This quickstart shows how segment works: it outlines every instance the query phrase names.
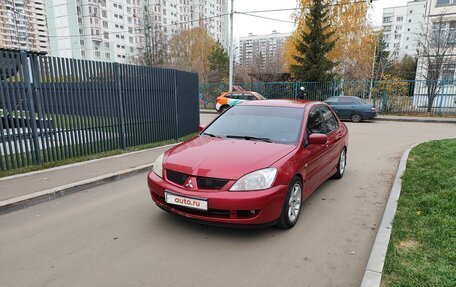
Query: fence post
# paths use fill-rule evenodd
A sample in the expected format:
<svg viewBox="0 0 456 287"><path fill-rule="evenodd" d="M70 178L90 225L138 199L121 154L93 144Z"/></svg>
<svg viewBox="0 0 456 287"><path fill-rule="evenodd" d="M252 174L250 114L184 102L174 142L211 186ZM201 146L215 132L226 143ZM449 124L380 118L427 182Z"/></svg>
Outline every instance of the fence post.
<svg viewBox="0 0 456 287"><path fill-rule="evenodd" d="M120 129L119 127L120 134L120 138L121 148L125 150L127 148L126 141L125 116L123 100L123 96L122 83L120 65L119 63L114 63L115 75L115 79L118 99L119 107L119 115Z"/></svg>
<svg viewBox="0 0 456 287"><path fill-rule="evenodd" d="M176 138L174 139L178 140L179 138L179 117L178 104L179 106L178 98L178 94L177 75L177 71L175 70L173 71L174 81L174 89L175 107L176 126Z"/></svg>
<svg viewBox="0 0 456 287"><path fill-rule="evenodd" d="M298 98L299 88L299 84L297 80L295 83L294 98L296 99Z"/></svg>
<svg viewBox="0 0 456 287"><path fill-rule="evenodd" d="M35 105L33 96L32 83L39 79L33 79L33 74L31 70L32 68L32 61L29 62L26 52L21 52L21 61L23 66L25 70L24 72L24 76L27 87L27 92L29 100L30 109L29 112L29 116L28 121L29 119L32 129L35 158L34 163L41 163L42 161L41 156L37 122L35 118Z"/></svg>
<svg viewBox="0 0 456 287"><path fill-rule="evenodd" d="M443 82L442 86L441 97L439 107L439 114L443 113L442 112L442 109L444 94L445 87L446 81L444 78L442 81Z"/></svg>

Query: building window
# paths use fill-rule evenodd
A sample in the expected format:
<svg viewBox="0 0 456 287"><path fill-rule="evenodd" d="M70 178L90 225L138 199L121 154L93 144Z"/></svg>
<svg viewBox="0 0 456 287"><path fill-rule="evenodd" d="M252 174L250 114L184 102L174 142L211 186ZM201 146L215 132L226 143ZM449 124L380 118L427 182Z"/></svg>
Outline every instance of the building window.
<svg viewBox="0 0 456 287"><path fill-rule="evenodd" d="M437 2L436 6L442 6L456 4L456 1L454 0L437 0Z"/></svg>
<svg viewBox="0 0 456 287"><path fill-rule="evenodd" d="M412 14L413 12L413 10L410 10L409 13Z"/></svg>
<svg viewBox="0 0 456 287"><path fill-rule="evenodd" d="M84 40L80 40L80 45L83 46L85 45Z"/></svg>
<svg viewBox="0 0 456 287"><path fill-rule="evenodd" d="M86 54L85 51L81 51L81 56L84 57L85 57Z"/></svg>
<svg viewBox="0 0 456 287"><path fill-rule="evenodd" d="M402 30L402 25L399 25L395 27L395 30L398 31Z"/></svg>
<svg viewBox="0 0 456 287"><path fill-rule="evenodd" d="M456 65L447 65L443 67L442 76L442 80L453 83L454 79L454 77Z"/></svg>
<svg viewBox="0 0 456 287"><path fill-rule="evenodd" d="M102 10L102 17L107 18L107 11L106 10Z"/></svg>
<svg viewBox="0 0 456 287"><path fill-rule="evenodd" d="M401 35L400 34L396 34L395 37L396 41L398 39L401 39Z"/></svg>
<svg viewBox="0 0 456 287"><path fill-rule="evenodd" d="M107 32L102 33L104 34L104 38L107 39L109 39L109 33Z"/></svg>
<svg viewBox="0 0 456 287"><path fill-rule="evenodd" d="M103 26L104 28L108 28L108 22L107 21L103 21Z"/></svg>
<svg viewBox="0 0 456 287"><path fill-rule="evenodd" d="M403 18L405 17L401 16L399 17L398 18L397 16L396 21L399 22L403 21Z"/></svg>
<svg viewBox="0 0 456 287"><path fill-rule="evenodd" d="M105 55L106 59L110 59L110 53L105 53Z"/></svg>

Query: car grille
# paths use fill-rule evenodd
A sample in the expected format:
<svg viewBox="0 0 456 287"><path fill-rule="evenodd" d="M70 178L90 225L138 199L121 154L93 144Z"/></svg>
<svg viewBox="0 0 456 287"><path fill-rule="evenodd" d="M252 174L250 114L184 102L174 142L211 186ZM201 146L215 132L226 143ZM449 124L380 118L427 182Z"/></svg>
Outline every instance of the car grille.
<svg viewBox="0 0 456 287"><path fill-rule="evenodd" d="M201 177L197 177L197 183L198 187L202 189L215 190L219 190L223 188L228 182L230 180L224 179L211 178Z"/></svg>
<svg viewBox="0 0 456 287"><path fill-rule="evenodd" d="M223 188L229 181L229 179L223 179L203 177L196 177L197 184L198 188L202 189L211 190L219 190ZM166 170L166 176L168 180L178 185L182 185L186 182L189 177L190 176L179 172L178 172L170 170Z"/></svg>
<svg viewBox="0 0 456 287"><path fill-rule="evenodd" d="M172 182L179 185L183 185L185 183L189 176L185 174L170 170L167 170L166 173L167 179Z"/></svg>

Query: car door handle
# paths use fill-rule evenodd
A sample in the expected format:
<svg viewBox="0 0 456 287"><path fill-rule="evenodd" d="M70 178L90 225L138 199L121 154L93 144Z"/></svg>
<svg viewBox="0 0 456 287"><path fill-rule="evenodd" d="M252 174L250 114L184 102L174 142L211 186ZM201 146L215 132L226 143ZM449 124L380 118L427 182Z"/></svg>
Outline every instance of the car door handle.
<svg viewBox="0 0 456 287"><path fill-rule="evenodd" d="M339 131L336 135L336 139L339 139L343 137L343 134L340 132Z"/></svg>

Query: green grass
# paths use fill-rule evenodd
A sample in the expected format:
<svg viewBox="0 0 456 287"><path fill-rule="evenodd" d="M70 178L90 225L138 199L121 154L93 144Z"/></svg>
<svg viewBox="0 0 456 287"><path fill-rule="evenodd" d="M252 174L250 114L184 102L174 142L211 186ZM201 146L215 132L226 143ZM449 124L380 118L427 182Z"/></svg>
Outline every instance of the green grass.
<svg viewBox="0 0 456 287"><path fill-rule="evenodd" d="M183 137L177 140L170 140L152 143L138 146L130 147L125 150L120 149L98 153L82 156L69 158L67 159L39 164L31 165L26 167L18 168L10 170L6 170L0 171L0 178L3 177L19 174L40 170L81 162L96 159L127 153L130 152L143 150L166 145L188 140L189 139L197 135L197 133L194 133ZM10 161L9 157L4 156L3 161L5 162L6 160Z"/></svg>
<svg viewBox="0 0 456 287"><path fill-rule="evenodd" d="M443 287L456 286L456 140L444 140L442 141L434 141L422 144L413 149L410 155L403 178L401 195L399 200L397 213L393 222L392 236L388 248L382 282L382 286L395 287L415 286L426 287L430 286Z"/></svg>

